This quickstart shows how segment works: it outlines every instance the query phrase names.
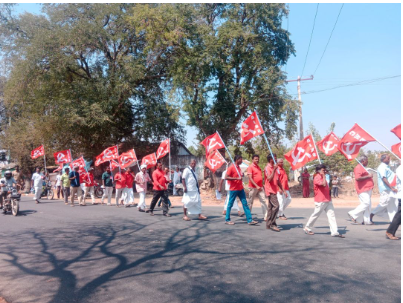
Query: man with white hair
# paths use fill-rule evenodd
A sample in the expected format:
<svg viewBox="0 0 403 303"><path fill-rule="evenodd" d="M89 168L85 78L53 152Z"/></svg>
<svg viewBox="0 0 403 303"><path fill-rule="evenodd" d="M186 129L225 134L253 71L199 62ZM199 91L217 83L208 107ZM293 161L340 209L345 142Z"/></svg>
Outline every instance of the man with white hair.
<svg viewBox="0 0 403 303"><path fill-rule="evenodd" d="M145 212L146 206L145 200L147 189L147 183L152 181L151 180L149 175L146 171L147 167L146 165L141 165L139 174L137 173L135 178L136 190L139 194L139 202L137 207L139 212Z"/></svg>
<svg viewBox="0 0 403 303"><path fill-rule="evenodd" d="M32 176L31 183L31 187L34 187L35 193L34 199L36 202L36 204L40 203L40 198L41 198L44 175L42 174L41 174L39 166L38 168L37 166L36 171Z"/></svg>

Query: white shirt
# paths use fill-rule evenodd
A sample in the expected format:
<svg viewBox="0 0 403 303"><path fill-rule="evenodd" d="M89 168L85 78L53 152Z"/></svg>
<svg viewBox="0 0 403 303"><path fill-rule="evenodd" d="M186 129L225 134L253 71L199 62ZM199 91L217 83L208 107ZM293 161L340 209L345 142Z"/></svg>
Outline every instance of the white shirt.
<svg viewBox="0 0 403 303"><path fill-rule="evenodd" d="M180 182L181 172L174 171L176 172L174 172L173 183L176 184Z"/></svg>
<svg viewBox="0 0 403 303"><path fill-rule="evenodd" d="M56 178L56 186L61 186L61 175L57 175Z"/></svg>
<svg viewBox="0 0 403 303"><path fill-rule="evenodd" d="M227 169L224 171L223 172L221 177L222 181L223 179L225 183L225 190L228 191L230 190L230 186L228 181L226 180L225 180Z"/></svg>
<svg viewBox="0 0 403 303"><path fill-rule="evenodd" d="M190 167L186 167L184 171L182 177L185 181L186 187L188 192L194 191L198 191L197 182L192 172ZM196 179L197 177L195 173Z"/></svg>
<svg viewBox="0 0 403 303"><path fill-rule="evenodd" d="M399 190L398 191L396 195L396 198L401 199L402 197L401 187L403 179L403 171L401 165L398 165L400 166L396 169L397 181L396 179L397 186L395 187Z"/></svg>
<svg viewBox="0 0 403 303"><path fill-rule="evenodd" d="M43 176L40 172L39 174L35 172L32 176L32 180L34 181L34 187L41 187L42 185L43 180Z"/></svg>

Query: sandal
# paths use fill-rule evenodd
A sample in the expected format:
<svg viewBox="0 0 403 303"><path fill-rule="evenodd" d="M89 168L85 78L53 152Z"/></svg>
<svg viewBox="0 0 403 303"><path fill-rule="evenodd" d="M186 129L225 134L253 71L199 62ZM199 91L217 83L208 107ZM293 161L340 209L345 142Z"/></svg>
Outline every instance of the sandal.
<svg viewBox="0 0 403 303"><path fill-rule="evenodd" d="M202 216L200 217L199 215L198 219L201 220L207 220L208 218L204 216Z"/></svg>
<svg viewBox="0 0 403 303"><path fill-rule="evenodd" d="M308 230L304 228L303 231L304 229L305 234L310 235L314 235L314 233L313 232Z"/></svg>
<svg viewBox="0 0 403 303"><path fill-rule="evenodd" d="M358 223L348 212L348 215L350 218L353 224L358 224Z"/></svg>
<svg viewBox="0 0 403 303"><path fill-rule="evenodd" d="M187 217L183 217L183 220L187 221L191 221L191 219L190 218L186 216Z"/></svg>
<svg viewBox="0 0 403 303"><path fill-rule="evenodd" d="M226 221L225 224L230 225L234 225L235 223L231 221Z"/></svg>
<svg viewBox="0 0 403 303"><path fill-rule="evenodd" d="M345 238L345 236L340 234L336 235L331 236L334 237Z"/></svg>
<svg viewBox="0 0 403 303"><path fill-rule="evenodd" d="M259 223L255 221L254 221L252 221L247 224L249 225L255 225Z"/></svg>

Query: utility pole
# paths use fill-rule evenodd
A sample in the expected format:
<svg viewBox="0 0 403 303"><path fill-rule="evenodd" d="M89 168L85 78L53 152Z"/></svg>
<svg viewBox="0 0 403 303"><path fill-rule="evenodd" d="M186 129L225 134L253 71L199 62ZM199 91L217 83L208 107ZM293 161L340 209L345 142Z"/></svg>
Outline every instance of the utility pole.
<svg viewBox="0 0 403 303"><path fill-rule="evenodd" d="M301 78L302 77L298 76L297 80L290 80L286 80L287 84L289 82L295 82L297 81L298 97L300 103L299 114L299 124L300 136L300 140L303 140L304 136L303 129L302 108L302 104L300 86L300 82L303 81L309 80L313 80L313 76L312 74L310 78L301 79Z"/></svg>

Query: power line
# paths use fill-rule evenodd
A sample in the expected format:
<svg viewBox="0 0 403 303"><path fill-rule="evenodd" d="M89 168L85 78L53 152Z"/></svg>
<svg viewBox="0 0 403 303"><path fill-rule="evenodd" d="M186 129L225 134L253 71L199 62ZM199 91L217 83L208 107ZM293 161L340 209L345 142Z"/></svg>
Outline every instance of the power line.
<svg viewBox="0 0 403 303"><path fill-rule="evenodd" d="M322 55L316 68L313 74L314 76L316 72L321 63L328 46L332 36L335 28L337 24L338 20L344 5L344 3L343 3L339 11L339 13L336 20L330 35L324 50Z"/></svg>
<svg viewBox="0 0 403 303"><path fill-rule="evenodd" d="M302 76L304 71L307 60L307 59L309 52L311 43L314 30L315 26L316 19L318 11L319 4L318 2L316 9L316 11L314 19L313 26L310 39L307 52L305 59L304 65L302 70L301 75Z"/></svg>

